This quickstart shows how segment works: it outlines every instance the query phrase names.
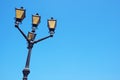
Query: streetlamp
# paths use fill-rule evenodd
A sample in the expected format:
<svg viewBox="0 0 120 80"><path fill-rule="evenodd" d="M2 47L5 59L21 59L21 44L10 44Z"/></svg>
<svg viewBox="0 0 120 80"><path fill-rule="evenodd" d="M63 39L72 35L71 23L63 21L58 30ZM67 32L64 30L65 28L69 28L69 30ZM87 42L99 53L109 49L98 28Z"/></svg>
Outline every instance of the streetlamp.
<svg viewBox="0 0 120 80"><path fill-rule="evenodd" d="M31 50L32 52L33 45L48 38L53 37L56 25L56 23L57 21L53 19L53 17L50 18L52 19L48 19L47 23L48 21L48 26L50 35L47 36L43 38L41 38L37 40L35 40L36 34L35 32L40 22L41 16L40 17L38 13L34 15L32 15L32 28L31 32L28 32L27 37L21 29L20 29L19 25L23 20L24 19L26 14L25 15L26 10L22 7L20 9L16 8L15 9L16 16L15 17L15 27L19 30L22 35L26 40L28 44L27 49L28 47L28 53L26 61L25 67L22 72L23 72L23 80L27 80L28 75L30 72L29 66L30 64Z"/></svg>
<svg viewBox="0 0 120 80"><path fill-rule="evenodd" d="M51 19L48 20L48 26L50 34L53 35L55 30L56 24L56 20L52 19L54 18L52 16Z"/></svg>
<svg viewBox="0 0 120 80"><path fill-rule="evenodd" d="M25 18L25 14L26 10L25 9L24 10L22 6L20 9L16 8L16 15L15 19L16 17L16 22L23 22L21 21Z"/></svg>

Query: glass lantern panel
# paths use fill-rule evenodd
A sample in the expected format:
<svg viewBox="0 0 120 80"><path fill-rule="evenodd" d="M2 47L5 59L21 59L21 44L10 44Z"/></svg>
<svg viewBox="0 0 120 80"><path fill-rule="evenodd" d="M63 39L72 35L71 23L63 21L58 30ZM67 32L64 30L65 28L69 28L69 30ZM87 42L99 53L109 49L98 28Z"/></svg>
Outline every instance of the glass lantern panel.
<svg viewBox="0 0 120 80"><path fill-rule="evenodd" d="M16 18L21 19L23 18L24 14L24 10L16 10Z"/></svg>
<svg viewBox="0 0 120 80"><path fill-rule="evenodd" d="M28 33L28 39L31 40L34 38L34 34L32 33Z"/></svg>
<svg viewBox="0 0 120 80"><path fill-rule="evenodd" d="M49 20L48 22L49 28L55 28L56 21L54 20Z"/></svg>
<svg viewBox="0 0 120 80"><path fill-rule="evenodd" d="M32 23L36 25L40 24L39 23L39 21L40 17L38 16L33 16L33 22Z"/></svg>

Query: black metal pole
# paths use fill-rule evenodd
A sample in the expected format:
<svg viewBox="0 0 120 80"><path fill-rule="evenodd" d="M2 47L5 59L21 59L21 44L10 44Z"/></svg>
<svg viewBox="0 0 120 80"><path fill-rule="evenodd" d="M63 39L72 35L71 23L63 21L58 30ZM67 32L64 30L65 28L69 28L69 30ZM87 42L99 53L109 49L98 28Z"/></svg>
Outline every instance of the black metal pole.
<svg viewBox="0 0 120 80"><path fill-rule="evenodd" d="M30 61L32 48L34 43L30 42L29 44L28 42L28 53L26 63L25 68L23 70L23 80L27 80L27 78L30 72L29 65L30 67Z"/></svg>
<svg viewBox="0 0 120 80"><path fill-rule="evenodd" d="M50 36L47 36L43 38L39 39L35 41L32 42L35 44L44 40L48 38L53 37L53 35L48 35Z"/></svg>
<svg viewBox="0 0 120 80"><path fill-rule="evenodd" d="M23 36L26 40L28 43L29 41L27 37L24 33L19 27L19 22L15 22L15 26Z"/></svg>

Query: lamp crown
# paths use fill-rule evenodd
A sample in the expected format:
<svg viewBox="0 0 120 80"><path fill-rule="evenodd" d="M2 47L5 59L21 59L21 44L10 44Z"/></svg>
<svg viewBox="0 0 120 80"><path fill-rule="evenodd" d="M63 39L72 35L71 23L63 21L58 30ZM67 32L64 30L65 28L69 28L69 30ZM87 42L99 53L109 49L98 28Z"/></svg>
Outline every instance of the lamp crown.
<svg viewBox="0 0 120 80"><path fill-rule="evenodd" d="M21 5L21 9L24 9L23 5L22 7Z"/></svg>
<svg viewBox="0 0 120 80"><path fill-rule="evenodd" d="M37 12L36 15L39 15Z"/></svg>
<svg viewBox="0 0 120 80"><path fill-rule="evenodd" d="M51 17L52 20L55 18Z"/></svg>

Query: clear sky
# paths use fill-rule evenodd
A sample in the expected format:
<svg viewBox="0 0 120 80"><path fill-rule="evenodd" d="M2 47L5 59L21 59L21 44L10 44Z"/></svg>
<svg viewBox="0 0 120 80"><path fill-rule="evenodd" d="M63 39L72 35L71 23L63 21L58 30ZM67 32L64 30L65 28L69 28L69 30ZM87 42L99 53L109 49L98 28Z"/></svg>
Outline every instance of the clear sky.
<svg viewBox="0 0 120 80"><path fill-rule="evenodd" d="M28 31L31 31L31 15L38 13L41 15L41 22L37 30L37 35L36 40L43 37L49 35L47 25L47 20L52 16L57 19L57 23L56 32L53 38L48 39L34 46L32 52L30 68L31 72L29 75L28 80L120 80L120 0L1 0L0 5L0 32L1 36L0 43L1 41L0 50L0 80L22 80L23 74L22 76L22 71L25 65L26 58L27 54L27 43L23 37L19 32L14 26L15 8L20 8L22 5L26 10L26 17L20 27L25 33L27 35Z"/></svg>

